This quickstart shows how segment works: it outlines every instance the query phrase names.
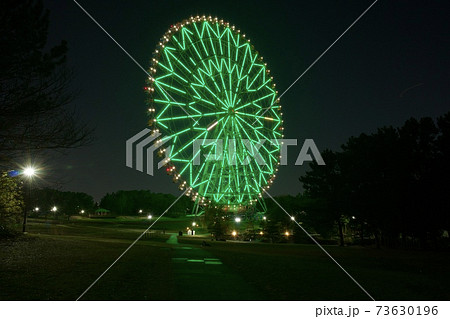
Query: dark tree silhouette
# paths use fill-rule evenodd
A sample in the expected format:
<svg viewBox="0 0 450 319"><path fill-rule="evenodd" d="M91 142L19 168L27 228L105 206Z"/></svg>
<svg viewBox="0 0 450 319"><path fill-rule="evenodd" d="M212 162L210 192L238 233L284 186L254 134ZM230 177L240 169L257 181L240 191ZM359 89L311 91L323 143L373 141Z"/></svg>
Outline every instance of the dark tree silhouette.
<svg viewBox="0 0 450 319"><path fill-rule="evenodd" d="M101 200L100 207L110 210L113 214L120 215L139 215L140 210L147 214L150 213L160 215L175 201L176 197L171 194L153 193L148 190L135 190L125 191L121 190L116 192L106 194ZM193 204L188 197L184 196L164 215L171 217L184 216L188 212L187 208L191 208Z"/></svg>
<svg viewBox="0 0 450 319"><path fill-rule="evenodd" d="M32 202L33 206L39 207L39 214L49 214L51 213L56 216L63 216L79 215L82 209L86 215L94 211L94 201L93 197L85 193L79 192L62 191L49 188L42 188L34 191L32 195ZM52 213L51 209L55 206L57 207L57 211Z"/></svg>
<svg viewBox="0 0 450 319"><path fill-rule="evenodd" d="M230 222L229 218L225 212L220 209L212 207L210 207L205 210L205 213L203 217L203 221L207 227L208 231L213 235L216 240L224 239L226 234L230 232Z"/></svg>
<svg viewBox="0 0 450 319"><path fill-rule="evenodd" d="M45 51L49 18L49 12L43 8L42 0L2 0L0 6L0 164L5 164L23 155L24 151L32 153L48 150L60 150L82 146L91 141L92 131L85 125L80 123L75 113L67 105L73 100L74 94L68 89L73 74L66 65L67 45L65 41Z"/></svg>
<svg viewBox="0 0 450 319"><path fill-rule="evenodd" d="M345 199L347 195L345 192L345 182L341 173L341 168L338 159L340 155L330 150L325 150L322 154L323 159L327 165L319 165L314 162L310 165L311 169L299 180L304 184L305 194L309 197L316 199L316 201L312 202L309 210L312 215L312 222L316 230L325 236L331 232L334 224L338 225L340 244L344 246L343 226L342 219L345 209Z"/></svg>
<svg viewBox="0 0 450 319"><path fill-rule="evenodd" d="M317 202L308 209L315 216L311 219L330 221L338 225L339 235L343 243L342 222L351 220L352 225L356 224L362 243L367 235L375 239L378 245L413 247L438 247L444 231L449 231L450 189L448 182L450 171L448 165L450 158L450 112L434 121L428 117L418 120L411 118L400 128L386 127L381 128L375 133L369 135L363 134L357 137L352 137L344 144L340 152L324 151L323 156L327 166L310 165L311 170L299 179L304 184L305 194ZM319 203L323 209L316 209Z"/></svg>

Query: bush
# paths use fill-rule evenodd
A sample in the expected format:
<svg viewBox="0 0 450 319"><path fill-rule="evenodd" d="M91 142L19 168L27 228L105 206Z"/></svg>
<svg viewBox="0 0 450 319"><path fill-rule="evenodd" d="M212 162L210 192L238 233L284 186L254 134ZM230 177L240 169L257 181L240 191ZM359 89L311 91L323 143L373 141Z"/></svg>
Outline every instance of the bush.
<svg viewBox="0 0 450 319"><path fill-rule="evenodd" d="M9 177L5 171L0 174L0 225L2 234L5 233L5 234L9 232L8 229L13 229L13 226L17 224L20 220L22 215L23 209L23 199L21 189L20 180L16 177Z"/></svg>
<svg viewBox="0 0 450 319"><path fill-rule="evenodd" d="M12 239L17 237L21 234L20 233L10 228L0 225L0 239Z"/></svg>

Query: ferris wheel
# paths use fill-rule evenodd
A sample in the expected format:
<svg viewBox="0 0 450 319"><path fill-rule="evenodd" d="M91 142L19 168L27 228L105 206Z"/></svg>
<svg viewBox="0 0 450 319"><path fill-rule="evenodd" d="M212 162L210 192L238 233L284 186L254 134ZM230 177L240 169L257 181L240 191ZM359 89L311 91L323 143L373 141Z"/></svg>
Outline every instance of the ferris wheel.
<svg viewBox="0 0 450 319"><path fill-rule="evenodd" d="M170 146L166 156L166 170L181 189L187 189L186 193L199 206L214 205L236 210L254 205L262 195L262 187L270 187L278 170L281 146L277 141L283 137L283 125L281 109L274 81L262 57L243 33L228 23L213 17L196 16L171 26L161 39L154 53L147 86L149 122L153 132L162 134L159 143ZM164 153L165 149L161 148L159 152Z"/></svg>

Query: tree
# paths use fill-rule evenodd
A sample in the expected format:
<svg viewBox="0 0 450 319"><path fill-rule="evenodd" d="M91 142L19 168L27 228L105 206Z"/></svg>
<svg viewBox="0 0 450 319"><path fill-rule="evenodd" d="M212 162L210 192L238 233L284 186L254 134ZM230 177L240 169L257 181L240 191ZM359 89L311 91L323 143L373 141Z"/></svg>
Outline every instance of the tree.
<svg viewBox="0 0 450 319"><path fill-rule="evenodd" d="M31 153L40 152L44 150L60 150L82 146L91 141L92 132L86 125L79 122L75 113L67 107L73 99L73 95L68 89L73 74L66 65L67 45L65 41L45 51L49 19L49 12L43 8L42 0L2 0L0 5L0 164L5 165L22 156L24 151Z"/></svg>
<svg viewBox="0 0 450 319"><path fill-rule="evenodd" d="M450 230L450 200L448 188L449 187L447 182L450 180L450 165L449 167L450 159L450 111L444 115L438 118L436 122L439 130L439 133L436 140L436 152L437 162L434 168L434 183L436 191L437 202L436 209L439 215L440 227L444 230Z"/></svg>
<svg viewBox="0 0 450 319"><path fill-rule="evenodd" d="M309 207L310 217L315 229L320 232L323 237L327 237L331 232L336 223L338 226L340 245L344 245L343 225L342 218L346 211L346 195L345 191L346 185L345 180L342 175L339 160L341 155L330 150L325 150L322 155L326 165L319 165L314 162L310 164L311 170L306 173L306 175L299 178L303 185L307 196L316 200L310 202L311 206Z"/></svg>
<svg viewBox="0 0 450 319"><path fill-rule="evenodd" d="M1 172L0 175L0 237L9 234L14 225L15 224L19 223L22 215L22 210L24 209L24 205L20 182L17 178L11 177L10 178L6 172Z"/></svg>
<svg viewBox="0 0 450 319"><path fill-rule="evenodd" d="M426 117L419 120L411 118L401 127L382 127L372 134L362 134L357 137L351 137L342 147L342 151L336 152L325 151L323 155L328 166L310 165L311 169L301 178L307 195L321 204L323 209L316 210L317 218L343 224L342 221L351 220L352 225L357 224L361 240L367 235L374 236L378 246L383 243L389 246L405 245L417 247L437 246L441 233L450 228L450 220L448 212L450 207L448 180L450 176L448 165L450 161L450 112L436 120ZM342 243L342 231L340 235Z"/></svg>
<svg viewBox="0 0 450 319"><path fill-rule="evenodd" d="M106 194L101 200L100 206L109 210L118 215L138 215L141 209L144 213L161 214L176 200L175 196L171 194L153 193L148 190L137 190L125 191L121 190L116 192ZM186 213L186 207L193 206L188 197L184 196L165 214L165 216L172 217L184 216Z"/></svg>
<svg viewBox="0 0 450 319"><path fill-rule="evenodd" d="M227 213L223 211L219 208L210 207L205 210L203 220L206 225L208 230L214 237L217 240L223 239L225 234L229 233L230 223Z"/></svg>
<svg viewBox="0 0 450 319"><path fill-rule="evenodd" d="M87 214L94 210L94 201L93 197L85 193L79 192L62 191L49 188L44 188L40 189L36 189L31 196L34 198L33 204L40 208L40 213L50 213L52 207L56 206L58 210L52 214L67 216L78 215L83 210Z"/></svg>
<svg viewBox="0 0 450 319"><path fill-rule="evenodd" d="M345 182L346 187L344 191L347 203L346 208L347 217L352 216L352 224L358 224L360 241L364 245L364 236L372 234L377 236L381 229L389 233L393 225L399 225L395 217L401 211L399 206L402 188L404 181L404 170L403 165L405 153L399 139L398 129L391 127L383 127L371 135L363 134L357 137L351 137L342 147L343 151L339 155L342 178Z"/></svg>

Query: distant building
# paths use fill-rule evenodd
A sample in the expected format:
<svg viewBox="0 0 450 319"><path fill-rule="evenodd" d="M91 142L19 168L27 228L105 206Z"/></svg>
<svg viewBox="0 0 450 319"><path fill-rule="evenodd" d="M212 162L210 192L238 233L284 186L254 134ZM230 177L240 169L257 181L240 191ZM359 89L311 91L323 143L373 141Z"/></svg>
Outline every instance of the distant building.
<svg viewBox="0 0 450 319"><path fill-rule="evenodd" d="M89 214L89 217L92 218L105 218L112 217L111 211L106 209L100 208L94 211L94 212Z"/></svg>

